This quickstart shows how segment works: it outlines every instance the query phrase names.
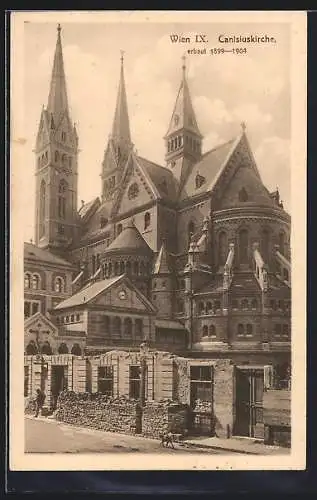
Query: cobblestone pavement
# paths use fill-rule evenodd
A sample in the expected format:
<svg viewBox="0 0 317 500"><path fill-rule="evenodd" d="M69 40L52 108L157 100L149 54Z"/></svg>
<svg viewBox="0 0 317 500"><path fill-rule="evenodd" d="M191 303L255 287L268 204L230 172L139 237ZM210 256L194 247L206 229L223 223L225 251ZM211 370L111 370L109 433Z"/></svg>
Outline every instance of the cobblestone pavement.
<svg viewBox="0 0 317 500"><path fill-rule="evenodd" d="M149 439L145 438L127 435L110 433L83 428L74 427L41 417L37 419L33 417L27 417L25 420L25 451L31 453L73 453L122 452L161 453L178 454L183 453L226 454L224 450L197 449L174 443L175 449L167 448L163 448L158 440Z"/></svg>

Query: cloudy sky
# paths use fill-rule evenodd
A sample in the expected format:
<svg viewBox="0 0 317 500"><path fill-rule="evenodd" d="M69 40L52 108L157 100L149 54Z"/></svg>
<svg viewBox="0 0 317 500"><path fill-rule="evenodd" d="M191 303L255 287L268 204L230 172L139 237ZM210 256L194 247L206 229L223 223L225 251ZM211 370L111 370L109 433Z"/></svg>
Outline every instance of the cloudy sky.
<svg viewBox="0 0 317 500"><path fill-rule="evenodd" d="M102 160L113 118L120 66L120 50L125 50L125 73L132 139L139 154L164 165L164 135L167 129L181 78L181 58L187 46L170 43L170 34L207 33L208 48L219 47L218 35L222 33L233 35L250 33L267 34L276 38L277 44L249 45L247 55L229 55L187 56L188 79L198 123L203 134L205 151L239 133L241 120L246 122L248 135L264 183L272 190L278 186L286 208L290 211L290 139L289 28L287 24L195 24L167 23L107 23L89 24L64 22L62 26L62 38L67 85L72 120L77 123L80 145L78 199L87 201L101 193L100 174ZM57 32L55 23L38 23L30 22L25 24L24 37L24 112L25 162L20 171L22 185L29 187L25 191L25 240L33 239L34 227L35 160L33 151L42 105L46 106Z"/></svg>

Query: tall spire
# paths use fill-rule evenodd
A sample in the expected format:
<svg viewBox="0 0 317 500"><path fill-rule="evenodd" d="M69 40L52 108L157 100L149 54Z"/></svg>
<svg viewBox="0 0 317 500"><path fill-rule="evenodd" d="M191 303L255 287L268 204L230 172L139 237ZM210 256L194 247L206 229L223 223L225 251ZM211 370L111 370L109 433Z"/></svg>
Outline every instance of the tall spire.
<svg viewBox="0 0 317 500"><path fill-rule="evenodd" d="M120 78L118 91L115 112L113 123L112 132L112 138L117 142L124 142L130 145L131 140L129 120L128 111L127 101L125 85L124 72L124 53L125 52L121 51L121 59Z"/></svg>
<svg viewBox="0 0 317 500"><path fill-rule="evenodd" d="M195 114L193 107L189 89L187 80L186 75L186 58L184 55L182 58L182 78L174 108L166 136L170 135L174 133L183 129L186 129L200 137L202 136L199 130Z"/></svg>
<svg viewBox="0 0 317 500"><path fill-rule="evenodd" d="M66 81L64 69L63 53L62 49L61 36L61 27L58 23L57 32L57 39L52 73L48 101L47 109L54 117L55 121L59 120L61 116L65 111L68 112L68 103L66 85Z"/></svg>

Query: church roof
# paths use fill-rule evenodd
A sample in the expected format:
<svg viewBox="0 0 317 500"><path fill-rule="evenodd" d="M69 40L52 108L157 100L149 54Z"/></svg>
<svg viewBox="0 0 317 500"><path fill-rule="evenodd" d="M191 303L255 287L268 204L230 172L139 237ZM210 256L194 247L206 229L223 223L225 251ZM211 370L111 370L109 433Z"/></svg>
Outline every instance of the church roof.
<svg viewBox="0 0 317 500"><path fill-rule="evenodd" d="M185 199L211 190L223 169L224 169L232 153L241 137L239 134L238 138L233 139L212 149L203 155L200 161L194 164L188 177L180 194L180 199Z"/></svg>
<svg viewBox="0 0 317 500"><path fill-rule="evenodd" d="M111 278L97 281L89 286L84 288L77 293L73 295L67 299L59 303L54 309L57 310L73 307L89 303L91 300L117 282L124 276L122 275Z"/></svg>
<svg viewBox="0 0 317 500"><path fill-rule="evenodd" d="M59 265L70 267L74 267L71 263L59 257L52 253L47 250L42 249L31 243L24 242L24 259L35 260L36 262L40 262L53 264L58 266Z"/></svg>
<svg viewBox="0 0 317 500"><path fill-rule="evenodd" d="M98 208L96 207L100 205L100 201L98 197L94 198L94 199L87 203L83 203L79 210L78 209L78 214L82 220L84 220L88 217L87 216L91 215L92 210Z"/></svg>
<svg viewBox="0 0 317 500"><path fill-rule="evenodd" d="M168 199L171 201L176 201L177 192L175 180L172 172L167 168L159 165L149 160L139 156L137 156L137 160L141 167L146 171L159 195L163 199Z"/></svg>
<svg viewBox="0 0 317 500"><path fill-rule="evenodd" d="M54 120L56 125L57 125L62 116L66 111L68 114L68 102L66 86L66 80L65 76L63 56L61 38L61 29L59 24L57 30L58 32L54 60L51 79L50 88L47 107L47 111L53 115Z"/></svg>
<svg viewBox="0 0 317 500"><path fill-rule="evenodd" d="M92 213L90 217L87 221L85 226L86 230L82 236L80 241L85 241L91 239L101 237L110 230L108 223L108 219L110 218L110 213L113 201L111 200L105 200L100 204L99 202L99 207Z"/></svg>
<svg viewBox="0 0 317 500"><path fill-rule="evenodd" d="M138 230L132 222L127 226L122 231L117 237L107 248L105 252L117 251L122 250L136 251L138 252L142 251L147 253L152 251Z"/></svg>

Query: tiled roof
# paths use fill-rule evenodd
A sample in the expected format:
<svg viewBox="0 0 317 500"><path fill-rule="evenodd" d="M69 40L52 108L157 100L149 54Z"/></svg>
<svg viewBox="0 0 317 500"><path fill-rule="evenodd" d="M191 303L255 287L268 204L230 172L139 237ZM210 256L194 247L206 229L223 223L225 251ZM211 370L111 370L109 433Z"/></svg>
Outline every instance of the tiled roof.
<svg viewBox="0 0 317 500"><path fill-rule="evenodd" d="M42 262L54 264L58 266L59 265L73 267L71 263L59 257L52 253L47 250L42 249L31 243L25 242L24 245L24 259L30 259L35 260L38 262Z"/></svg>
<svg viewBox="0 0 317 500"><path fill-rule="evenodd" d="M91 300L104 291L120 280L124 276L122 275L110 279L106 279L98 281L87 287L86 287L67 299L58 304L54 309L57 310L68 308L85 304L89 303Z"/></svg>
<svg viewBox="0 0 317 500"><path fill-rule="evenodd" d="M171 201L176 201L177 192L176 187L176 182L173 175L172 171L165 167L156 164L144 158L138 156L137 159L138 162L141 166L148 174L155 187L158 192L159 196L163 199L167 199Z"/></svg>
<svg viewBox="0 0 317 500"><path fill-rule="evenodd" d="M180 199L185 199L206 192L211 189L215 181L226 164L237 141L237 137L225 143L214 148L203 155L200 161L194 164L180 195ZM196 175L198 181L201 181L201 185L196 188Z"/></svg>
<svg viewBox="0 0 317 500"><path fill-rule="evenodd" d="M91 216L89 220L86 225L87 231L81 236L81 241L85 241L97 237L102 237L102 235L110 230L110 228L108 224L102 227L101 223L103 218L105 222L110 218L110 214L113 201L111 200L107 200L102 202L102 203Z"/></svg>
<svg viewBox="0 0 317 500"><path fill-rule="evenodd" d="M115 250L125 250L125 249L141 251L142 250L148 252L152 252L151 248L148 245L136 227L132 223L130 225L123 229L121 233L117 237L107 248L104 252L109 252Z"/></svg>

